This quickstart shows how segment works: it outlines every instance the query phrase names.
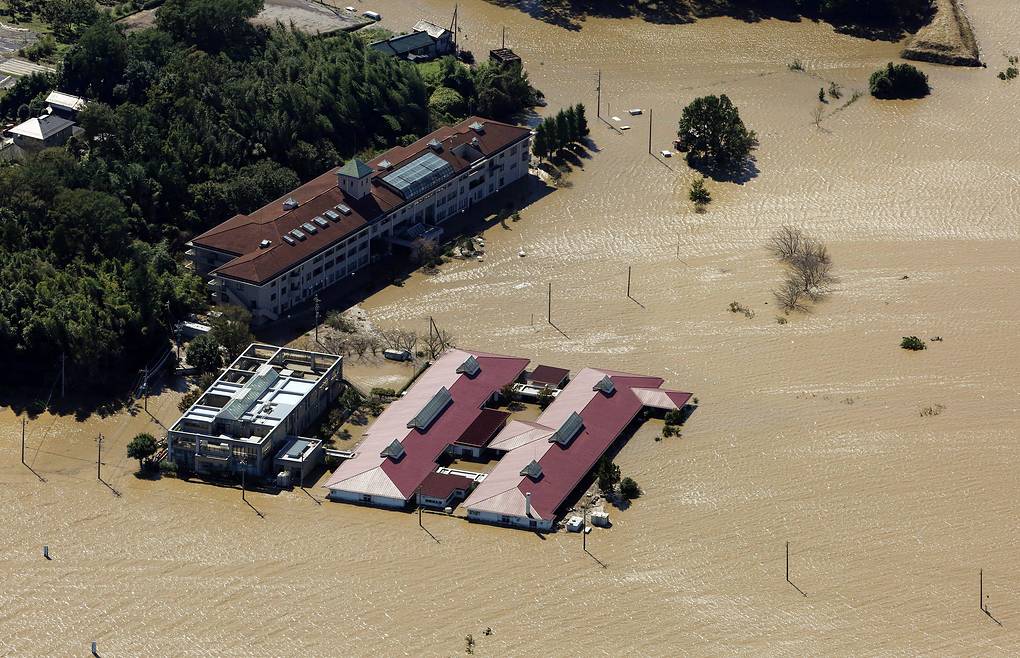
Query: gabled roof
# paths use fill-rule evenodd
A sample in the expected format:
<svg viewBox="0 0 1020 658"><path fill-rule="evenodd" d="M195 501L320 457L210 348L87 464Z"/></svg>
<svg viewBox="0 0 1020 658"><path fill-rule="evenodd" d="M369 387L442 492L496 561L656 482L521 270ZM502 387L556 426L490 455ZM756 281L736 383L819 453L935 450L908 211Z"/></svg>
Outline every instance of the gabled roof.
<svg viewBox="0 0 1020 658"><path fill-rule="evenodd" d="M509 450L463 504L468 511L525 516L524 495L530 493L532 514L541 519L551 519L569 495L645 405L636 392L640 390L644 396L662 386L663 379L610 371L587 368L577 374L535 422L511 421L490 444L490 449ZM527 473L533 460L541 467L542 477L535 481ZM608 376L615 392L608 396L602 393L598 385ZM572 430L574 436L565 444L551 438L556 435L569 436Z"/></svg>
<svg viewBox="0 0 1020 658"><path fill-rule="evenodd" d="M429 34L424 32L412 32L408 34L396 36L386 40L371 43L370 47L384 53L399 56L401 56L416 50L427 47L435 43L435 39Z"/></svg>
<svg viewBox="0 0 1020 658"><path fill-rule="evenodd" d="M46 104L74 111L78 111L84 108L87 103L83 98L58 91L53 91L45 99Z"/></svg>
<svg viewBox="0 0 1020 658"><path fill-rule="evenodd" d="M451 443L464 433L476 420L483 405L503 386L516 380L527 366L527 359L452 348L439 357L407 390L404 396L392 402L367 429L354 457L343 462L323 486L335 490L378 495L396 490L407 501L426 477L436 470L436 461ZM451 400L441 413L423 430L407 427L408 422L421 413L440 390L447 390ZM381 451L394 441L399 441L406 453L398 463L380 456ZM455 370L469 356L474 356L482 367L473 379ZM378 479L363 479L363 473L378 470L385 476L387 484L383 486Z"/></svg>
<svg viewBox="0 0 1020 658"><path fill-rule="evenodd" d="M359 179L372 174L375 171L364 162L358 158L352 158L338 170L338 174L348 176Z"/></svg>
<svg viewBox="0 0 1020 658"><path fill-rule="evenodd" d="M440 387L433 396L424 406L407 424L407 428L413 428L424 431L429 427L432 423L447 407L452 400L450 392L444 387Z"/></svg>
<svg viewBox="0 0 1020 658"><path fill-rule="evenodd" d="M380 452L380 457L387 457L398 461L405 453L405 450L399 441L396 439Z"/></svg>
<svg viewBox="0 0 1020 658"><path fill-rule="evenodd" d="M235 257L213 273L257 285L262 285L316 254L364 230L366 226L410 202L381 181L381 177L398 170L426 152L434 152L428 145L431 140L439 140L444 147L437 155L451 165L456 175L467 171L480 155L488 157L531 135L529 129L478 117L471 117L453 126L441 127L409 146L395 147L364 164L373 170L369 193L357 200L339 189L337 174L340 170L335 167L250 214L238 214L191 240L192 245ZM336 210L339 205L349 209L349 213L343 212L325 228L292 245L283 242L283 236L307 222ZM477 134L467 126L475 122L483 122L486 127L484 134ZM283 204L289 197L298 202L298 208L286 209ZM379 165L384 159L392 163L388 169L381 169ZM465 149L458 147L469 146L473 138L478 138L478 145ZM265 248L259 247L262 240L271 240L271 245Z"/></svg>
<svg viewBox="0 0 1020 658"><path fill-rule="evenodd" d="M474 356L470 356L457 368L457 372L473 376L479 372L480 366L477 360Z"/></svg>
<svg viewBox="0 0 1020 658"><path fill-rule="evenodd" d="M44 115L40 117L31 119L10 129L10 133L28 138L39 140L45 140L73 126L74 122L56 115Z"/></svg>
<svg viewBox="0 0 1020 658"><path fill-rule="evenodd" d="M520 471L520 475L529 477L535 480L539 479L542 474L542 469L540 464L535 460L533 460Z"/></svg>
<svg viewBox="0 0 1020 658"><path fill-rule="evenodd" d="M452 36L452 32L445 28L425 20L420 20L413 26L412 31L417 32L426 32L434 39L439 39L445 36Z"/></svg>
<svg viewBox="0 0 1020 658"><path fill-rule="evenodd" d="M569 375L569 370L543 365L539 365L531 374L530 379L533 383L550 385L558 388Z"/></svg>

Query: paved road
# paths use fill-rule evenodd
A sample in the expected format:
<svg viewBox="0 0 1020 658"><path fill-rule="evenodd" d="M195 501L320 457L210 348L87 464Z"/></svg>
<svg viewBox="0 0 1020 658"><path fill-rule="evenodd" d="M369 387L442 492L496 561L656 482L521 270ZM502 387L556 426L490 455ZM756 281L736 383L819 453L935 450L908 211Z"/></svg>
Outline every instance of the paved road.
<svg viewBox="0 0 1020 658"><path fill-rule="evenodd" d="M0 62L0 74L6 74L20 76L28 75L32 73L40 72L41 73L48 72L53 73L55 69L51 67L33 63L28 61L16 58L11 58Z"/></svg>

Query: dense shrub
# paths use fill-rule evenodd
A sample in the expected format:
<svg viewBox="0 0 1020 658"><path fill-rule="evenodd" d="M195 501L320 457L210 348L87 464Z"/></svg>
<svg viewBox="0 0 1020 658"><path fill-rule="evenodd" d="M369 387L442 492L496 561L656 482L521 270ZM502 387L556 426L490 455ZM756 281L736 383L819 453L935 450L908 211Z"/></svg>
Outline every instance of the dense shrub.
<svg viewBox="0 0 1020 658"><path fill-rule="evenodd" d="M872 74L870 78L870 92L874 97L882 99L904 99L921 98L928 95L930 91L927 76L913 65L905 64L894 65L891 61L885 69L880 69Z"/></svg>
<svg viewBox="0 0 1020 658"><path fill-rule="evenodd" d="M926 345L921 339L916 336L911 336L907 337L903 337L901 343L901 348L914 351L917 351L926 349Z"/></svg>

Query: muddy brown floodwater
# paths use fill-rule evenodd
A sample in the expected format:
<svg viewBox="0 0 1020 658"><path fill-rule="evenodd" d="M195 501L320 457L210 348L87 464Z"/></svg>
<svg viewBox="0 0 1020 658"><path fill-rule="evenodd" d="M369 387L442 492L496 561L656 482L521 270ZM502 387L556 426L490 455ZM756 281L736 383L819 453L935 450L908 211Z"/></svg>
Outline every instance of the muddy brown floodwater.
<svg viewBox="0 0 1020 658"><path fill-rule="evenodd" d="M596 152L567 177L571 183L525 208L522 221L488 230L486 262L458 262L373 296L363 305L376 325L424 328L430 314L464 346L532 357L537 362L573 368L593 365L665 376L671 386L693 391L702 403L679 439L652 441L659 428L648 424L622 449L617 462L646 492L628 511L612 511L614 528L592 532L587 556L577 535L538 536L429 515L424 520L437 542L418 529L416 515L313 502L304 492L248 496L265 519L243 504L236 489L134 478L123 447L135 431L158 428L143 414L82 422L43 415L29 425L29 461L46 482L19 465L19 419L3 416L0 654L81 656L95 639L103 656L180 655L459 655L471 633L477 655L1016 655L1020 648L1020 535L1016 521L1020 492L1018 306L1018 84L994 78L1020 30L1020 5L1006 0L968 0L967 7L990 67L986 70L921 65L933 81L933 96L917 102L877 102L865 96L841 111L829 104L820 130L811 123L818 89L829 81L865 91L868 73L895 57L901 45L853 39L820 24L712 19L681 27L589 18L578 32L562 30L513 11L471 0L459 3L465 45L482 54L497 43L502 25L550 103L543 113L580 100L593 107L596 70L603 70L603 102L619 117L629 106L654 110L653 150L668 148L681 105L706 92L727 92L761 138L756 175L742 184L708 184L714 199L707 214L695 215L685 197L692 174L678 157L660 163L647 154L648 115L625 118L633 128L621 135L592 120ZM840 281L830 300L780 326L769 291L782 275L761 245L782 223L798 226L828 242ZM378 1L363 6L382 12L385 27L406 29L419 17L448 21L448 3ZM107 479L120 497L95 480L95 433L107 434ZM944 338L918 354L898 349L901 335ZM163 423L174 419L176 393L149 402ZM977 607L979 568L998 625ZM544 323L547 283L553 283L556 330ZM785 582L784 545L791 545L791 579L806 597ZM731 300L755 310L753 319L726 310ZM633 301L625 296L627 266L633 266ZM796 57L808 73L787 70Z"/></svg>

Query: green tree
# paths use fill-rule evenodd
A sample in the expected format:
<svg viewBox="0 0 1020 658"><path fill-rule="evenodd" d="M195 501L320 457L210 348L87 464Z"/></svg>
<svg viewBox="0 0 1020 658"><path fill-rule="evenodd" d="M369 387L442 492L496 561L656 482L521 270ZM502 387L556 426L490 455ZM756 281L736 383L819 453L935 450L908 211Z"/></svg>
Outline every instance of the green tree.
<svg viewBox="0 0 1020 658"><path fill-rule="evenodd" d="M50 248L60 262L66 263L79 256L86 258L98 258L104 255L122 254L129 245L125 240L128 224L125 208L119 200L106 193L82 189L63 189L54 197L49 215L50 227Z"/></svg>
<svg viewBox="0 0 1020 658"><path fill-rule="evenodd" d="M468 112L468 106L463 96L457 91L449 87L441 86L434 91L428 100L428 108L430 116L440 123L453 123L467 116Z"/></svg>
<svg viewBox="0 0 1020 658"><path fill-rule="evenodd" d="M571 131L568 118L563 110L560 110L556 115L555 119L557 138L557 144L559 148L563 148L570 144L572 140Z"/></svg>
<svg viewBox="0 0 1020 658"><path fill-rule="evenodd" d="M230 361L236 358L255 340L250 328L252 317L249 311L241 306L231 305L222 305L217 307L220 314L211 320L212 329L210 333L211 338L224 348Z"/></svg>
<svg viewBox="0 0 1020 658"><path fill-rule="evenodd" d="M128 62L128 48L127 41L123 34L108 16L104 14L84 32L76 44L65 54L62 72L62 85L65 90L94 99L103 100L111 100L115 86L121 82Z"/></svg>
<svg viewBox="0 0 1020 658"><path fill-rule="evenodd" d="M564 111L566 119L570 143L579 141L581 137L577 114L575 107L571 106Z"/></svg>
<svg viewBox="0 0 1020 658"><path fill-rule="evenodd" d="M870 91L873 96L880 99L906 99L921 98L930 94L930 89L927 76L917 68L909 64L901 64L895 65L890 62L887 67L874 72L871 76L869 81Z"/></svg>
<svg viewBox="0 0 1020 658"><path fill-rule="evenodd" d="M589 135L590 131L585 113L585 108L583 104L579 103L575 106L575 112L577 117L578 133L581 138Z"/></svg>
<svg viewBox="0 0 1020 658"><path fill-rule="evenodd" d="M204 334L195 338L188 344L187 353L187 362L201 373L216 372L222 365L222 356L219 343L211 334Z"/></svg>
<svg viewBox="0 0 1020 658"><path fill-rule="evenodd" d="M542 160L546 159L550 151L548 139L548 132L545 122L541 122L536 127L535 134L532 145L532 149L535 156Z"/></svg>
<svg viewBox="0 0 1020 658"><path fill-rule="evenodd" d="M147 433L140 433L133 438L127 447L127 457L139 460L139 469L144 468L145 461L151 458L157 451L157 443L155 437Z"/></svg>
<svg viewBox="0 0 1020 658"><path fill-rule="evenodd" d="M70 41L78 34L78 30L89 25L98 19L100 14L93 0L47 0L42 6L42 15L51 25L55 34L63 41Z"/></svg>
<svg viewBox="0 0 1020 658"><path fill-rule="evenodd" d="M922 340L916 336L910 336L908 337L903 337L901 343L901 348L913 351L918 351L926 349L926 345L923 340Z"/></svg>
<svg viewBox="0 0 1020 658"><path fill-rule="evenodd" d="M167 0L156 12L156 22L158 27L178 40L211 52L231 47L243 42L246 36L254 32L248 21L256 16L263 8L263 0Z"/></svg>
<svg viewBox="0 0 1020 658"><path fill-rule="evenodd" d="M717 96L712 95L696 99L684 109L679 124L678 136L683 148L687 150L687 159L692 166L714 173L728 174L740 169L757 145L757 138L754 132L747 129L740 117L737 109L726 95Z"/></svg>
<svg viewBox="0 0 1020 658"><path fill-rule="evenodd" d="M559 133L559 127L554 117L547 117L542 121L545 127L546 137L550 155L554 154L561 148L563 143L562 138Z"/></svg>
<svg viewBox="0 0 1020 658"><path fill-rule="evenodd" d="M598 463L596 467L596 474L598 486L601 491L608 493L612 491L621 478L619 466L604 456Z"/></svg>
<svg viewBox="0 0 1020 658"><path fill-rule="evenodd" d="M698 208L702 208L711 202L711 195L705 185L705 181L704 177L697 177L691 184L689 194L689 198Z"/></svg>
<svg viewBox="0 0 1020 658"><path fill-rule="evenodd" d="M636 481L629 477L624 477L620 482L620 492L628 501L639 497L643 493Z"/></svg>

